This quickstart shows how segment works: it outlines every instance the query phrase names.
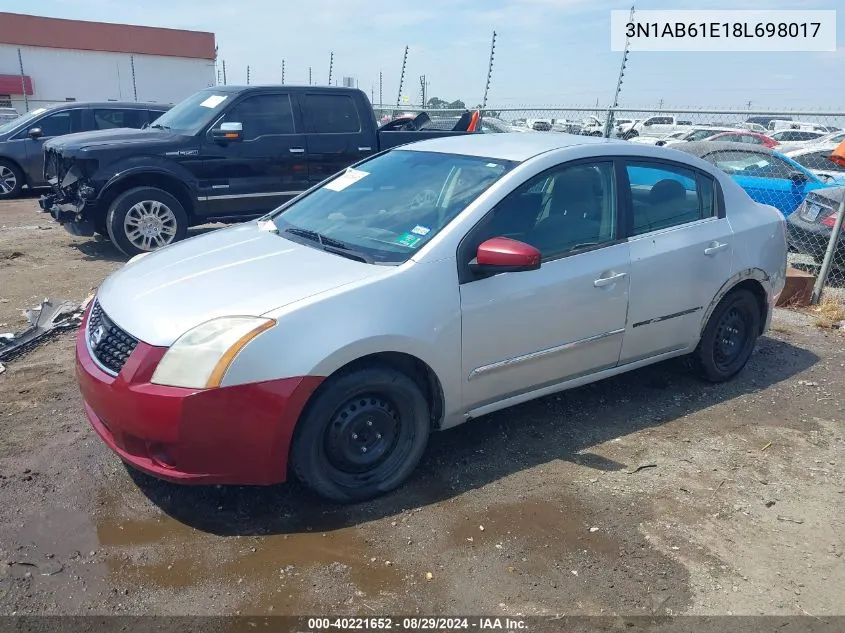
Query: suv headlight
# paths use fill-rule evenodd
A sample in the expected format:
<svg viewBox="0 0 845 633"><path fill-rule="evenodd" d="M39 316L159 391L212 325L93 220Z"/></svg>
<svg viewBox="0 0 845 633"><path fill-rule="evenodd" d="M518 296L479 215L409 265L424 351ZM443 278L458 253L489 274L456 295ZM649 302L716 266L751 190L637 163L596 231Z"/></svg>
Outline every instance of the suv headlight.
<svg viewBox="0 0 845 633"><path fill-rule="evenodd" d="M219 386L225 373L240 350L261 333L277 324L274 319L249 316L233 316L213 319L195 327L178 338L168 350L154 371L151 382L155 384L178 387L193 388L211 388Z"/></svg>

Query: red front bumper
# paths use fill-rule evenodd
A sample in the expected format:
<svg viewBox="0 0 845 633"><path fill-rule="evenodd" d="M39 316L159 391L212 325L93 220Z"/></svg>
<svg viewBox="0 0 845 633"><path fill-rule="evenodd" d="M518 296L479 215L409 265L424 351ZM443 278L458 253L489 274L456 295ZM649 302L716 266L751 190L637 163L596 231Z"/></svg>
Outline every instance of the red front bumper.
<svg viewBox="0 0 845 633"><path fill-rule="evenodd" d="M309 397L322 381L321 377L295 377L236 386L202 390L160 386L148 382L167 349L139 343L117 377L113 377L100 369L91 358L85 340L87 312L76 340L76 371L87 417L98 434L120 458L150 475L179 483L268 485L285 481L289 448L295 425Z"/></svg>

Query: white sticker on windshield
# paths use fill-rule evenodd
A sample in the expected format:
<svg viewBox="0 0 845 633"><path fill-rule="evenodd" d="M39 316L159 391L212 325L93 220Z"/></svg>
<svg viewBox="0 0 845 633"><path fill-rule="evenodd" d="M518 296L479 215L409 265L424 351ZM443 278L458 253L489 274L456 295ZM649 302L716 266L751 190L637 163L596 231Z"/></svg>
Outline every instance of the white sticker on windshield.
<svg viewBox="0 0 845 633"><path fill-rule="evenodd" d="M323 188L334 191L341 191L371 174L367 172L351 168L348 168L343 174L333 180Z"/></svg>
<svg viewBox="0 0 845 633"><path fill-rule="evenodd" d="M416 225L410 232L417 235L423 236L427 235L431 229L427 227L420 225Z"/></svg>
<svg viewBox="0 0 845 633"><path fill-rule="evenodd" d="M223 95L212 95L202 102L201 101L200 106L208 108L215 108L227 99L227 96Z"/></svg>

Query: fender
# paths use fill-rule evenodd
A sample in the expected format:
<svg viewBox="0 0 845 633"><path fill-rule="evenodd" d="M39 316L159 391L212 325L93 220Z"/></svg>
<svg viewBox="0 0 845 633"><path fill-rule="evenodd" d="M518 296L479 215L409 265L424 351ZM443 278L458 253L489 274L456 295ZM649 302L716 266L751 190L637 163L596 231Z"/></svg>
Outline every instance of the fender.
<svg viewBox="0 0 845 633"><path fill-rule="evenodd" d="M317 363L310 371L308 375L328 376L345 366L364 357L381 353L400 353L415 357L428 365L441 380L441 374L434 359L429 356L430 349L424 342L408 337L392 335L379 335L356 341L342 347Z"/></svg>
<svg viewBox="0 0 845 633"><path fill-rule="evenodd" d="M173 161L157 156L143 155L133 156L110 164L96 174L93 181L106 183L100 188L96 200L101 200L109 195L112 190L124 180L131 177L144 174L153 174L168 177L181 183L189 194L194 198L197 187L196 180L193 174L183 166Z"/></svg>
<svg viewBox="0 0 845 633"><path fill-rule="evenodd" d="M700 336L701 336L713 312L720 301L735 287L740 283L747 280L752 279L760 282L764 289L767 299L767 303L770 303L771 291L771 276L764 271L758 268L751 268L736 273L726 281L716 294L705 311L700 326ZM769 309L764 325L767 327L771 312Z"/></svg>

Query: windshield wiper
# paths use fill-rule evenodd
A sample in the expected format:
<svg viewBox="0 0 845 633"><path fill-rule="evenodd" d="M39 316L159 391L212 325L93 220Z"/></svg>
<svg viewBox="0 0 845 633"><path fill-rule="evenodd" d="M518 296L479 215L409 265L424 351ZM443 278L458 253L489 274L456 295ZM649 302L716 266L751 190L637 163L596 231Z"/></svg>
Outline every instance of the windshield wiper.
<svg viewBox="0 0 845 633"><path fill-rule="evenodd" d="M302 237L318 243L324 251L339 255L362 262L371 264L374 263L373 258L366 254L351 248L343 242L324 235L316 231L295 227L289 227L283 232Z"/></svg>

